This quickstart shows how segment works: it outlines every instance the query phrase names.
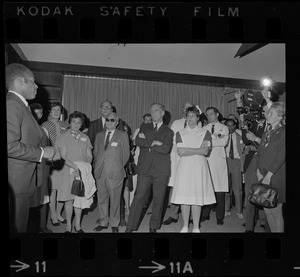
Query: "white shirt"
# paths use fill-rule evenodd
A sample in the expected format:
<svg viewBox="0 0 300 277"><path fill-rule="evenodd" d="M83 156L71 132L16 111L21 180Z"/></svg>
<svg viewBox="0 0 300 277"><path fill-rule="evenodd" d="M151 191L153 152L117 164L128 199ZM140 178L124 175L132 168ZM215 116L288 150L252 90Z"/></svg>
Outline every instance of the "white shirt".
<svg viewBox="0 0 300 277"><path fill-rule="evenodd" d="M233 147L234 158L239 159L240 159L240 157L239 153L237 149L237 137L234 132L233 134L229 134L229 141L227 146L225 150L226 150L226 156L229 157L230 147L231 141L231 137L232 135Z"/></svg>
<svg viewBox="0 0 300 277"><path fill-rule="evenodd" d="M115 131L115 129L113 130L106 130L105 139L104 141L106 141L106 138L108 134L109 131L110 133L109 141L111 141L111 137L112 138Z"/></svg>
<svg viewBox="0 0 300 277"><path fill-rule="evenodd" d="M10 90L8 91L14 94L21 99L21 100L25 105L28 109L29 108L28 105L28 103L24 97L20 94L14 91ZM39 161L40 163L41 161L44 153L44 149L41 147L40 147L42 151Z"/></svg>
<svg viewBox="0 0 300 277"><path fill-rule="evenodd" d="M161 126L163 123L164 122L157 123L153 122L154 129L156 124L157 124L157 132L158 130Z"/></svg>
<svg viewBox="0 0 300 277"><path fill-rule="evenodd" d="M104 117L100 117L102 118L103 129L107 128L106 127L106 119Z"/></svg>

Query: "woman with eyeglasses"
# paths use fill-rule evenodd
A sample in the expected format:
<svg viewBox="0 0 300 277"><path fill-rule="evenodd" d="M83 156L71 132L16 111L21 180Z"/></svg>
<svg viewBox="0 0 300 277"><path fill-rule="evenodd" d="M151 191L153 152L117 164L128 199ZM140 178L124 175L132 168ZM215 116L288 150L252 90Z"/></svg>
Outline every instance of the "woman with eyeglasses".
<svg viewBox="0 0 300 277"><path fill-rule="evenodd" d="M274 102L266 114L266 120L269 125L267 129L264 133L258 149L257 160L257 168L256 172L258 181L262 181L262 183L270 185L278 189L278 195L279 199L277 207L273 208L264 208L265 213L271 230L271 232L284 232L284 221L282 211L283 203L285 203L286 176L285 161L286 156L285 143L285 103L281 102Z"/></svg>
<svg viewBox="0 0 300 277"><path fill-rule="evenodd" d="M65 203L66 218L67 222L66 227L66 233L72 233L72 221L73 207L75 212L75 216L74 231L77 233L84 233L81 227L81 219L82 209L89 208L93 201L92 197L87 199L86 192L84 197L74 196L71 192L73 180L80 177L79 172L78 162L82 162L91 164L92 160L92 146L88 136L81 132L80 129L84 118L81 112L76 111L70 115L69 118L70 129L62 135L58 142L58 147L61 157L65 163L61 173L61 184L58 188L57 200ZM87 183L83 180L86 188ZM82 176L82 170L80 170L81 174ZM90 179L93 181L92 176ZM90 170L91 172L91 165Z"/></svg>

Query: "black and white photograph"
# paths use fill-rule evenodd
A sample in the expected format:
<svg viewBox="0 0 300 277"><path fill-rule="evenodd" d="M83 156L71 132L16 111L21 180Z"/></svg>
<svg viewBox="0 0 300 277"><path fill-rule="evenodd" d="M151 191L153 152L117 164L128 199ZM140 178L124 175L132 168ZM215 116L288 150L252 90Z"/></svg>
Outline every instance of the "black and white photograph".
<svg viewBox="0 0 300 277"><path fill-rule="evenodd" d="M45 43L6 43L5 51L6 103L10 233L95 233L166 233L284 233L286 193L285 178L285 119L286 45L282 43L177 43L167 44L101 43L83 44Z"/></svg>

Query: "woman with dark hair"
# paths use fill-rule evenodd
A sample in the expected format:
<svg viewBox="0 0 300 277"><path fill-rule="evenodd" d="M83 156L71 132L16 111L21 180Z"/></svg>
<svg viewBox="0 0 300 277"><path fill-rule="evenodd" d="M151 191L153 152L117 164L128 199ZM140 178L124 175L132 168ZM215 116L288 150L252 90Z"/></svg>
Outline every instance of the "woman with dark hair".
<svg viewBox="0 0 300 277"><path fill-rule="evenodd" d="M276 208L264 208L265 213L271 230L271 232L284 232L284 221L282 213L282 207L286 199L285 195L286 185L286 174L285 161L286 157L285 146L285 113L286 111L284 102L274 102L266 113L266 120L270 127L264 132L258 149L257 158L257 179L264 184L272 185L274 187L278 189L279 202Z"/></svg>
<svg viewBox="0 0 300 277"><path fill-rule="evenodd" d="M92 147L91 143L87 135L83 134L80 130L84 117L81 113L76 111L69 116L70 129L62 135L58 142L58 147L61 157L64 162L63 168L61 172L61 184L58 188L58 193L57 197L58 201L63 201L65 204L66 218L67 222L66 231L68 233L72 232L72 221L73 206L75 213L75 219L74 230L78 233L83 233L81 226L81 219L82 209L89 208L93 201L92 197L86 198L86 193L84 197L75 196L71 194L72 184L75 177L80 178L78 162L89 163L90 172L91 174L92 150L91 152ZM92 185L95 191L95 182L92 177ZM84 181L85 187L89 184ZM83 171L80 168L81 176Z"/></svg>
<svg viewBox="0 0 300 277"><path fill-rule="evenodd" d="M60 156L57 150L56 153L52 160L52 165L50 171L50 187L51 191L50 196L50 221L54 226L58 226L61 224L58 222L66 223L66 220L61 216L61 212L64 204L57 201L57 190L60 183L60 171L62 167ZM50 104L48 120L41 125L47 130L50 141L52 146L53 146L57 149L57 142L62 134L67 131L68 127L67 123L60 120L61 115L63 110L62 104L58 102L54 102Z"/></svg>
<svg viewBox="0 0 300 277"><path fill-rule="evenodd" d="M47 205L49 202L49 189L48 185L50 166L46 159L42 159L40 163L37 163L37 169L36 184L35 191L33 196L30 200L30 205L38 210L39 216L39 233L52 233L52 231L47 228ZM29 106L35 119L39 122L43 115L43 110L42 106L38 103L33 103L29 105ZM43 136L42 143L39 145L43 147L51 145L48 137L47 130L40 125L41 132Z"/></svg>
<svg viewBox="0 0 300 277"><path fill-rule="evenodd" d="M183 227L181 231L183 233L189 232L188 231L190 209L192 209L193 223L193 232L199 233L199 223L201 211L201 206L212 204L216 202L214 191L207 161L205 157L211 148L211 136L209 132L198 125L200 113L196 106L191 106L186 109L187 126L183 129L176 133L176 140L177 152L180 157L176 170L175 181L171 198L171 202L175 204L180 204L183 218Z"/></svg>

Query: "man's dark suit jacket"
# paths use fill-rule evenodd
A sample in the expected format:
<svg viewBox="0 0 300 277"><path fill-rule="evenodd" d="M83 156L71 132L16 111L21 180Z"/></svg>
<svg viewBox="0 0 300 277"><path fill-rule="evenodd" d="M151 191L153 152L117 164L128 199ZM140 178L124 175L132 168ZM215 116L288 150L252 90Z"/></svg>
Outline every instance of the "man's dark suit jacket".
<svg viewBox="0 0 300 277"><path fill-rule="evenodd" d="M141 138L137 134L136 141L136 145L140 147L140 153L138 162L137 167L137 173L144 175L153 175L157 176L170 175L171 169L170 150L171 152L173 141L173 131L163 123L156 133L154 131L154 127L153 123L142 124L139 133L143 133L146 137L145 139ZM151 145L154 140L162 141L160 142L164 143L160 146L155 145L151 147Z"/></svg>
<svg viewBox="0 0 300 277"><path fill-rule="evenodd" d="M6 97L7 121L7 142L8 164L8 180L16 197L28 197L33 195L35 189L36 171L36 167L42 152L40 146L42 142L42 133L40 127L33 116L30 111L18 96L10 92L9 91Z"/></svg>
<svg viewBox="0 0 300 277"><path fill-rule="evenodd" d="M253 124L251 129L250 130L254 135L260 138L261 138L265 128L266 122L266 120L263 124L263 125L258 127L258 123L255 121ZM257 151L254 151L250 150L248 154L245 157L244 168L243 172L247 172L246 171L254 155ZM242 129L242 139L245 145L252 145L254 146L258 144L253 142L252 141L247 139L246 135L248 130Z"/></svg>

